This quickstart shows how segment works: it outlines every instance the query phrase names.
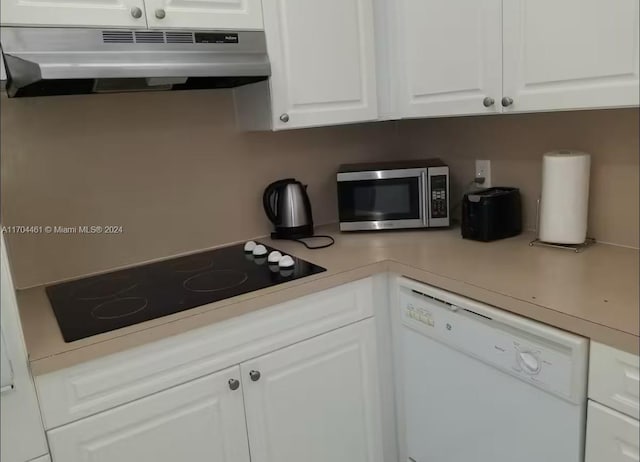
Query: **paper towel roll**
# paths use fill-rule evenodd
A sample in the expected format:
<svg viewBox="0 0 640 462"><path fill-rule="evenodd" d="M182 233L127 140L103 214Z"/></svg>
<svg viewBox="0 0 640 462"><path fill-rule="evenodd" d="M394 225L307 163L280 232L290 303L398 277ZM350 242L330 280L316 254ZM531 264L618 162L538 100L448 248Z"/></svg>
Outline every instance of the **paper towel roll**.
<svg viewBox="0 0 640 462"><path fill-rule="evenodd" d="M542 180L542 190L539 220L539 239L546 242L562 244L580 244L586 240L588 211L590 164L590 155L582 152L563 150L546 153L543 157Z"/></svg>

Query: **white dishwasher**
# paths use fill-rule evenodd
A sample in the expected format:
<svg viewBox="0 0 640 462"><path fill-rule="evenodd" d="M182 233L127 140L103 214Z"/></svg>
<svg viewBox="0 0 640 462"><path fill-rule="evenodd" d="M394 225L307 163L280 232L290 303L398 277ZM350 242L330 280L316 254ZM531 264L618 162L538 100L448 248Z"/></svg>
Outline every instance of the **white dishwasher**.
<svg viewBox="0 0 640 462"><path fill-rule="evenodd" d="M405 278L399 278L400 323L397 347L400 370L397 378L402 456L405 462L582 462L584 457L588 344L586 339Z"/></svg>

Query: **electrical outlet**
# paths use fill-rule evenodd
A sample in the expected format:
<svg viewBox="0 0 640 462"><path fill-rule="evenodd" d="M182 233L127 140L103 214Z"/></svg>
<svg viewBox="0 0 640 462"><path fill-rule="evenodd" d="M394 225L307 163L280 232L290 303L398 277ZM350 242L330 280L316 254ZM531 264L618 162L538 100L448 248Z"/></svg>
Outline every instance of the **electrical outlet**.
<svg viewBox="0 0 640 462"><path fill-rule="evenodd" d="M488 188L492 187L491 168L491 160L475 160L475 178L484 178L484 183L475 183L479 186L483 188Z"/></svg>

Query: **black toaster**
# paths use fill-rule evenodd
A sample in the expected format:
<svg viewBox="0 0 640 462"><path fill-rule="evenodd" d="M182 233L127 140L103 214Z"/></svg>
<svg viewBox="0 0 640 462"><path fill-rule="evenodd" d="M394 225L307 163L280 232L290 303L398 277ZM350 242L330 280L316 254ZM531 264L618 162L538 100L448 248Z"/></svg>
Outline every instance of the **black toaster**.
<svg viewBox="0 0 640 462"><path fill-rule="evenodd" d="M480 241L490 241L515 236L522 232L522 216L520 192L518 188L504 187L494 187L465 194L462 203L462 223L461 230L463 238Z"/></svg>

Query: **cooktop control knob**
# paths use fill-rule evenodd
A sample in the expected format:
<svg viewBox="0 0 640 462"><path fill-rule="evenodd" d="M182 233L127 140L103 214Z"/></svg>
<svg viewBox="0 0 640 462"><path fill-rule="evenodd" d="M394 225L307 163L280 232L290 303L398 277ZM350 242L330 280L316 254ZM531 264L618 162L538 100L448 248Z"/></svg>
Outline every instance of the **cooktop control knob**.
<svg viewBox="0 0 640 462"><path fill-rule="evenodd" d="M293 267L295 263L292 257L288 256L289 255L285 255L279 260L279 264L278 262L280 268L289 268Z"/></svg>
<svg viewBox="0 0 640 462"><path fill-rule="evenodd" d="M540 362L536 356L532 353L527 351L517 351L517 359L518 363L522 368L526 372L530 374L537 374L540 370L541 366Z"/></svg>
<svg viewBox="0 0 640 462"><path fill-rule="evenodd" d="M277 263L282 259L283 255L278 251L273 251L269 254L268 258L268 262L271 263Z"/></svg>
<svg viewBox="0 0 640 462"><path fill-rule="evenodd" d="M253 241L249 241L245 243L244 247L244 251L247 252L252 252L256 246L256 243Z"/></svg>
<svg viewBox="0 0 640 462"><path fill-rule="evenodd" d="M252 252L254 256L265 256L268 252L268 251L264 245L260 244L259 244L254 247Z"/></svg>

